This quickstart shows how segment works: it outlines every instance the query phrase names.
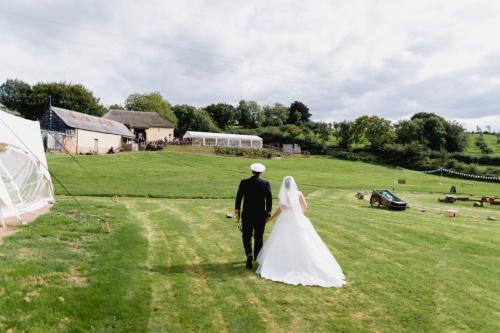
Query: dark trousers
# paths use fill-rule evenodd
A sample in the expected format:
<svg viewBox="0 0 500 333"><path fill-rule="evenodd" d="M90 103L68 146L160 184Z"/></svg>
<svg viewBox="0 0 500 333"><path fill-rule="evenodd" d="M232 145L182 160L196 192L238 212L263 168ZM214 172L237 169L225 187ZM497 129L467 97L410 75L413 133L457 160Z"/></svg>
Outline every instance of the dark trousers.
<svg viewBox="0 0 500 333"><path fill-rule="evenodd" d="M265 220L260 221L244 220L242 222L242 238L245 251L247 256L252 255L252 245L251 240L253 234L254 240L254 259L258 256L263 244L263 236L265 228Z"/></svg>

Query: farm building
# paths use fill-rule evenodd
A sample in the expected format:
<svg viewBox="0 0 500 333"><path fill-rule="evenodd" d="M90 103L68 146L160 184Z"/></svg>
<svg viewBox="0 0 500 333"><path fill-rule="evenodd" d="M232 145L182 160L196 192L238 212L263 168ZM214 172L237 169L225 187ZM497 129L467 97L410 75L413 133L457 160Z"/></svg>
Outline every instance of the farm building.
<svg viewBox="0 0 500 333"><path fill-rule="evenodd" d="M111 120L52 106L45 113L40 120L43 139L46 147L49 151L64 151L77 154L81 153L85 154L89 153L100 154L108 152L112 148L116 150L122 147L135 136L121 123Z"/></svg>
<svg viewBox="0 0 500 333"><path fill-rule="evenodd" d="M191 144L195 146L216 146L229 147L252 148L263 148L263 140L261 137L253 135L241 135L237 134L217 133L187 131L183 138L191 140Z"/></svg>
<svg viewBox="0 0 500 333"><path fill-rule="evenodd" d="M137 141L142 142L149 142L161 140L172 141L174 137L174 125L169 121L161 117L158 113L154 112L129 111L127 110L116 110L110 109L102 118L113 120L123 124L134 134Z"/></svg>

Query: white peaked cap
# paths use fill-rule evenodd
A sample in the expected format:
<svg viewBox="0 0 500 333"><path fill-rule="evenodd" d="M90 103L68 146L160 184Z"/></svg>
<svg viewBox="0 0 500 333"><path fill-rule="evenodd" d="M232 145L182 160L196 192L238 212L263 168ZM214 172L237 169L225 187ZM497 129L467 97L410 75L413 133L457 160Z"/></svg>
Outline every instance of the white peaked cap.
<svg viewBox="0 0 500 333"><path fill-rule="evenodd" d="M266 168L263 164L259 163L255 163L251 165L251 171L259 173L265 172Z"/></svg>

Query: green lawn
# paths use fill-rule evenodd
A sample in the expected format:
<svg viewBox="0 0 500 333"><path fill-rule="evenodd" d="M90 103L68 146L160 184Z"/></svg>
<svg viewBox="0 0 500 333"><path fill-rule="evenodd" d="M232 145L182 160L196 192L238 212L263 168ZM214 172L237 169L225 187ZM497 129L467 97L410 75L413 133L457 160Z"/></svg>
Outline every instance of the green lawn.
<svg viewBox="0 0 500 333"><path fill-rule="evenodd" d="M480 134L468 134L467 137L468 142L465 151L467 153L474 154L478 154L478 155L482 154L478 147L475 144L476 140L479 135ZM493 154L496 155L500 155L500 143L497 143L497 136L492 134L484 134L484 137L485 141L490 148L493 149Z"/></svg>
<svg viewBox="0 0 500 333"><path fill-rule="evenodd" d="M311 205L308 215L344 270L349 284L339 289L292 286L264 280L244 268L241 235L225 214L232 211L234 194L239 180L247 175L252 160L171 152L156 152L77 157L87 174L66 155L49 155L49 167L79 199L80 207L57 185L58 203L53 211L4 241L0 251L0 330L40 332L54 331L81 332L262 332L372 332L471 331L494 332L500 330L500 282L499 207L473 208L470 202L439 204L436 199L454 183L462 193L500 195L500 185L452 179L398 171L385 167L320 157L263 161L269 169L265 174L276 192L284 175L294 175ZM355 200L354 192L393 186L412 207L404 213L371 208L366 200ZM98 217L110 219L112 231L109 235L99 228ZM446 218L443 211L451 207L459 209L461 217ZM408 185L395 185L396 177L407 179ZM122 196L117 204L108 197L115 194ZM498 221L487 221L488 216L495 216Z"/></svg>
<svg viewBox="0 0 500 333"><path fill-rule="evenodd" d="M69 191L78 195L93 196L112 196L116 194L124 196L137 197L180 198L233 198L240 179L249 176L249 165L254 161L249 159L173 152L143 152L96 156L77 156L79 163L86 171L66 155L49 155L49 165L54 174L63 181ZM261 160L268 168L265 177L271 181L272 188L278 190L284 175L294 175L303 192L308 193L319 188L361 190L385 187L410 191L447 192L452 184L460 190L478 194L500 194L499 183L495 184L450 178L423 175L419 173L396 171L396 169L359 162L344 161L331 158L314 156L310 158L289 158L270 160ZM401 186L395 185L396 178L407 178L407 185ZM60 185L54 182L58 194L66 194Z"/></svg>

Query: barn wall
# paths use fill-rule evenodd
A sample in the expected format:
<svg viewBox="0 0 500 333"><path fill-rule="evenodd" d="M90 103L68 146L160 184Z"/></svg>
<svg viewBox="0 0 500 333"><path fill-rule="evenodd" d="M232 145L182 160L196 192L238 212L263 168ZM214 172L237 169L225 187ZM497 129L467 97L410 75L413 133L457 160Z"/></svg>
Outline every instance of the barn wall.
<svg viewBox="0 0 500 333"><path fill-rule="evenodd" d="M163 140L166 138L171 141L174 137L174 129L172 128L148 128L150 129L146 129L146 140L149 141Z"/></svg>
<svg viewBox="0 0 500 333"><path fill-rule="evenodd" d="M40 127L42 130L53 131L57 132L64 133L69 129L66 125L59 117L55 112L52 112L46 111L43 115L40 120Z"/></svg>
<svg viewBox="0 0 500 333"><path fill-rule="evenodd" d="M98 149L97 153L102 154L107 153L111 147L117 148L121 148L122 144L122 139L120 135L101 133L78 129L76 137L77 153L95 153L95 139L99 140L98 141Z"/></svg>

